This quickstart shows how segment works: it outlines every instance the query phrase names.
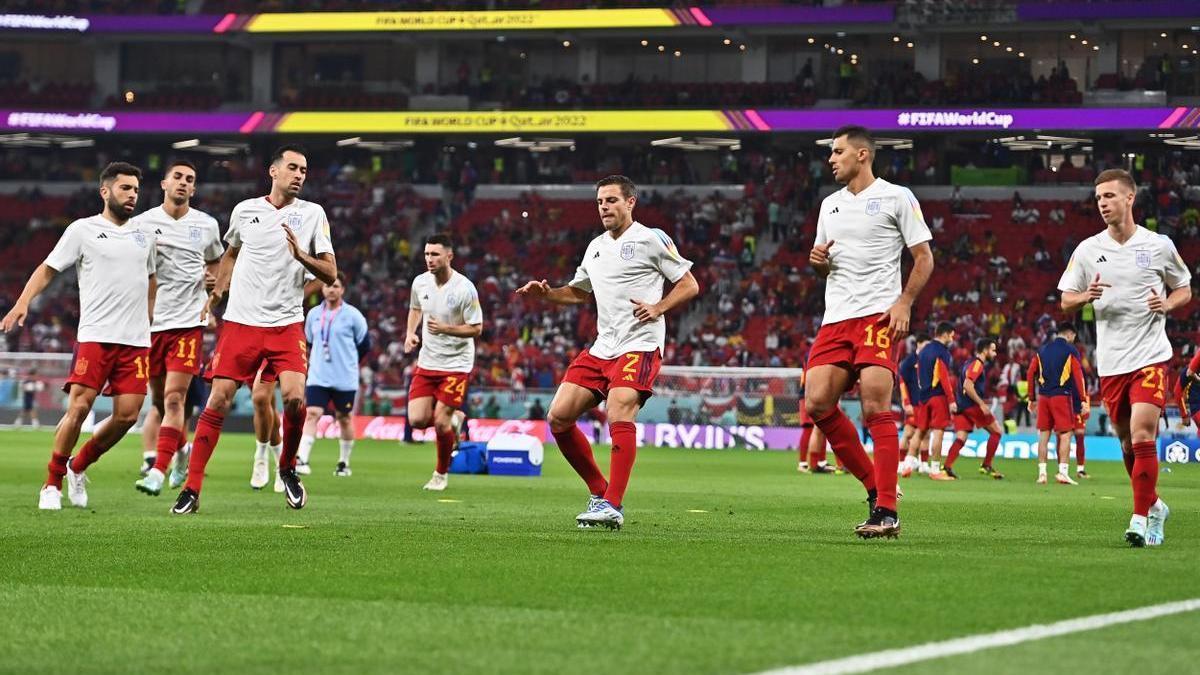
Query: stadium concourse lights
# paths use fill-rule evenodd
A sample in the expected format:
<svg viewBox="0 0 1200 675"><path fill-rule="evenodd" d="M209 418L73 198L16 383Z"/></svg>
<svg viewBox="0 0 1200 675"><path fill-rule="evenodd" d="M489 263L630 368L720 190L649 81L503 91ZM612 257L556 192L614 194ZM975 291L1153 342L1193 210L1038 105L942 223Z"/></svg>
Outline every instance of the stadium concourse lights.
<svg viewBox="0 0 1200 675"><path fill-rule="evenodd" d="M1063 150L1092 145L1092 139L1037 134L1031 135L996 138L994 142L1001 144L1012 150L1018 151L1029 150L1045 150L1058 149Z"/></svg>
<svg viewBox="0 0 1200 675"><path fill-rule="evenodd" d="M877 147L883 147L895 150L910 150L914 147L912 139L901 138L875 137L874 140ZM824 147L831 147L834 139L825 138L816 140L816 145Z"/></svg>
<svg viewBox="0 0 1200 675"><path fill-rule="evenodd" d="M571 139L541 138L525 139L518 137L497 139L494 144L499 147L505 147L525 149L531 152L547 152L559 149L566 149L575 150L575 141Z"/></svg>
<svg viewBox="0 0 1200 675"><path fill-rule="evenodd" d="M1191 136L1176 138L1163 138L1163 142L1170 145L1191 149L1200 149L1200 136L1193 135Z"/></svg>
<svg viewBox="0 0 1200 675"><path fill-rule="evenodd" d="M712 137L700 137L686 138L678 136L650 141L652 147L668 147L691 151L711 151L723 149L734 150L741 150L741 145L739 139Z"/></svg>
<svg viewBox="0 0 1200 675"><path fill-rule="evenodd" d="M172 143L172 148L176 150L191 150L219 156L229 156L248 153L249 147L248 143L221 140L203 141L195 138Z"/></svg>
<svg viewBox="0 0 1200 675"><path fill-rule="evenodd" d="M0 145L7 147L19 147L46 148L54 146L65 149L91 147L95 145L95 140L88 138L81 138L77 137L42 134L17 133L0 135Z"/></svg>
<svg viewBox="0 0 1200 675"><path fill-rule="evenodd" d="M394 151L407 149L413 147L414 141L408 139L388 140L365 140L360 137L353 137L336 141L336 147L353 147L379 151Z"/></svg>

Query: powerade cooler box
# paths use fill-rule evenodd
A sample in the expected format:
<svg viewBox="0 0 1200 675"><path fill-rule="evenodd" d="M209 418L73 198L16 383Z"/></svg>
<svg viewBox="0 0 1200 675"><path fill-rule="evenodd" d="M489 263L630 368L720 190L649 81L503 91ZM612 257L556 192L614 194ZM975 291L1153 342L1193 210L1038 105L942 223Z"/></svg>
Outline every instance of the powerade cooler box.
<svg viewBox="0 0 1200 675"><path fill-rule="evenodd" d="M526 434L497 434L487 443L487 459L488 473L494 475L525 476L540 476L543 462L543 445L537 438Z"/></svg>

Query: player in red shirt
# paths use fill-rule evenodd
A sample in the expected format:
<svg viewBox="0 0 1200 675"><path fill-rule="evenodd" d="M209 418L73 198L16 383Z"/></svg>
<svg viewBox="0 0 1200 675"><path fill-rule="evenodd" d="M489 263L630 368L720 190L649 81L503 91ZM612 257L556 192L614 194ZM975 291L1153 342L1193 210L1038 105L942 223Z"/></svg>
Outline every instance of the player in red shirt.
<svg viewBox="0 0 1200 675"><path fill-rule="evenodd" d="M957 412L954 418L955 437L945 464L945 471L953 476L953 465L965 443L970 432L976 429L986 429L989 433L985 456L979 471L996 479L1003 479L1004 475L993 469L993 460L999 446L1002 434L1001 426L992 414L989 405L984 399L987 382L986 370L989 365L996 358L997 350L995 341L989 338L981 338L976 343L975 357L964 366L957 390Z"/></svg>
<svg viewBox="0 0 1200 675"><path fill-rule="evenodd" d="M834 451L866 489L871 515L854 529L860 538L897 537L900 531L897 501L899 442L895 417L891 411L896 365L892 352L893 340L902 339L909 329L912 306L930 277L934 263L929 242L932 238L912 191L874 176L872 168L875 146L871 133L858 125L835 130L829 162L834 179L845 187L822 200L810 263L826 281L824 322L810 351L805 404L810 415L829 440ZM860 386L864 420L874 442L875 462L864 451L857 428L837 406L840 397L857 382ZM902 290L901 257L907 249L915 259L907 284Z"/></svg>
<svg viewBox="0 0 1200 675"><path fill-rule="evenodd" d="M303 329L303 290L306 272L331 285L337 273L326 214L319 205L298 198L308 172L305 152L297 146L283 146L274 153L269 171L272 181L270 195L243 201L234 208L225 238L228 247L223 257L217 284L205 308L209 313L229 295L221 332L206 375L212 378L212 391L197 424L186 484L171 512L179 515L197 512L205 468L219 437L224 418L240 385L252 383L264 360L277 376L284 403L283 445L278 468L288 506L296 510L304 507L308 495L294 468L305 415L304 387L307 369L308 348Z"/></svg>
<svg viewBox="0 0 1200 675"><path fill-rule="evenodd" d="M3 333L24 325L31 301L49 285L55 275L68 269L77 269L80 300L80 314L73 365L63 390L68 393L67 410L57 428L47 478L39 494L39 510L60 510L64 475L68 483L70 504L84 509L88 504L85 470L124 436L137 420L145 397L150 367L149 352L156 283L153 237L129 222L135 210L141 179L140 169L125 163L111 163L101 172L99 192L104 204L102 213L71 222L46 260L34 271L16 302L0 324ZM82 426L100 393L113 397L113 415L103 422L75 456L71 457Z"/></svg>

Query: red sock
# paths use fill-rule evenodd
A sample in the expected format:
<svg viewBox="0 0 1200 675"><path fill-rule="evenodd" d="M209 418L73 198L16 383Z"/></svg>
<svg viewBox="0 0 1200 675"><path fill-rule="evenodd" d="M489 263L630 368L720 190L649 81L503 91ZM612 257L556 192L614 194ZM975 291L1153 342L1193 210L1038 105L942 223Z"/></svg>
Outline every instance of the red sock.
<svg viewBox="0 0 1200 675"><path fill-rule="evenodd" d="M898 479L897 472L900 454L898 433L895 414L888 411L869 416L866 421L868 430L874 442L874 479L877 489L877 506L893 511L897 510L897 495Z"/></svg>
<svg viewBox="0 0 1200 675"><path fill-rule="evenodd" d="M827 448L828 442L827 440L819 444L819 447L813 450L810 454L810 464L814 466L827 463Z"/></svg>
<svg viewBox="0 0 1200 675"><path fill-rule="evenodd" d="M165 473L173 456L181 446L181 430L163 425L160 429L156 447L156 459L154 468L161 472Z"/></svg>
<svg viewBox="0 0 1200 675"><path fill-rule="evenodd" d="M577 473L586 482L589 492L593 495L603 495L607 488L608 484L595 461L592 449L586 437L576 425L571 425L567 430L559 432L553 432L554 437L563 456Z"/></svg>
<svg viewBox="0 0 1200 675"><path fill-rule="evenodd" d="M813 431L813 426L806 426L802 428L798 451L799 462L808 463L808 451Z"/></svg>
<svg viewBox="0 0 1200 675"><path fill-rule="evenodd" d="M620 507L628 484L636 456L637 449L636 432L636 425L631 422L610 422L609 427L612 444L609 484L604 493L604 498L615 507Z"/></svg>
<svg viewBox="0 0 1200 675"><path fill-rule="evenodd" d="M294 411L285 410L283 419L282 448L279 459L279 468L287 470L295 468L298 449L302 434L305 414L304 407L300 406Z"/></svg>
<svg viewBox="0 0 1200 675"><path fill-rule="evenodd" d="M1132 478L1135 464L1135 454L1131 451L1127 453L1123 452L1122 457L1128 475Z"/></svg>
<svg viewBox="0 0 1200 675"><path fill-rule="evenodd" d="M859 438L857 430L848 417L839 408L834 408L830 413L815 421L816 426L822 430L837 457L863 484L868 491L876 488L874 471L871 459L866 453Z"/></svg>
<svg viewBox="0 0 1200 675"><path fill-rule="evenodd" d="M1136 515L1147 516L1149 510L1158 499L1156 488L1159 469L1157 453L1157 444L1153 441L1133 443L1134 464L1131 479L1134 495L1134 511Z"/></svg>
<svg viewBox="0 0 1200 675"><path fill-rule="evenodd" d="M965 440L957 438L955 438L949 450L947 458L944 464L945 468L950 469L958 457L965 444Z"/></svg>
<svg viewBox="0 0 1200 675"><path fill-rule="evenodd" d="M923 448L919 450L919 458L922 463L928 463L930 459L930 452L927 448Z"/></svg>
<svg viewBox="0 0 1200 675"><path fill-rule="evenodd" d="M448 472L451 461L451 457L455 444L456 439L453 430L447 430L435 429L436 443L436 452L437 456L436 469L438 473L445 474Z"/></svg>
<svg viewBox="0 0 1200 675"><path fill-rule="evenodd" d="M56 453L52 453L52 457L48 465L48 476L45 484L57 487L61 490L64 477L66 473L66 468L69 456Z"/></svg>
<svg viewBox="0 0 1200 675"><path fill-rule="evenodd" d="M186 427L180 430L180 434L178 446L176 451L182 450L186 446L188 442L188 434Z"/></svg>
<svg viewBox="0 0 1200 675"><path fill-rule="evenodd" d="M990 433L988 439L985 459L983 464L984 466L991 467L1001 439L1001 435L997 433Z"/></svg>
<svg viewBox="0 0 1200 675"><path fill-rule="evenodd" d="M107 449L101 449L93 435L82 447L75 455L72 459L70 465L71 470L76 473L82 473L100 457Z"/></svg>
<svg viewBox="0 0 1200 675"><path fill-rule="evenodd" d="M1078 433L1075 435L1076 445L1076 460L1077 466L1083 466L1085 463L1085 433Z"/></svg>
<svg viewBox="0 0 1200 675"><path fill-rule="evenodd" d="M206 466L213 452L219 438L224 420L224 415L206 407L199 417L194 437L193 448L189 462L187 479L185 487L192 490L198 494L202 486Z"/></svg>

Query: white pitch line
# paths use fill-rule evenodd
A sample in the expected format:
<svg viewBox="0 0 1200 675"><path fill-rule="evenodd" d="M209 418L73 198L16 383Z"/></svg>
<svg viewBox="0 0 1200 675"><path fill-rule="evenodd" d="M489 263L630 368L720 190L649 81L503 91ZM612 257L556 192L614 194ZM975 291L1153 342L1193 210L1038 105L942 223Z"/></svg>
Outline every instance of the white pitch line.
<svg viewBox="0 0 1200 675"><path fill-rule="evenodd" d="M1019 628L937 642L790 667L764 671L758 675L839 675L862 673L957 655L968 654L997 647L1010 646L1075 633L1096 630L1115 625L1144 621L1166 616L1200 610L1200 598L1185 600L1112 613L1076 618L1045 625L1037 624Z"/></svg>

